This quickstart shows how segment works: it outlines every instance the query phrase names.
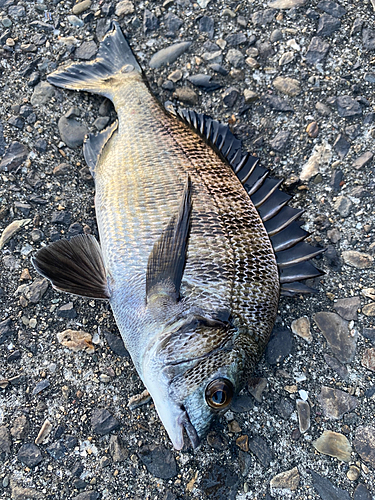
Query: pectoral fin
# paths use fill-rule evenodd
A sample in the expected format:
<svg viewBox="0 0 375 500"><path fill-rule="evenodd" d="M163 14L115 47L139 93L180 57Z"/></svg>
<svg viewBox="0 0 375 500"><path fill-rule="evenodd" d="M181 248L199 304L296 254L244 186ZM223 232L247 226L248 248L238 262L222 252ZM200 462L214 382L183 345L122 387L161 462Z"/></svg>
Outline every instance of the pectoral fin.
<svg viewBox="0 0 375 500"><path fill-rule="evenodd" d="M148 260L146 283L146 293L148 305L160 298L169 301L176 302L179 297L179 292L186 260L186 253L189 234L192 203L191 196L191 182L189 176L188 178L183 193L178 213L172 216L168 224L155 244Z"/></svg>
<svg viewBox="0 0 375 500"><path fill-rule="evenodd" d="M39 250L33 258L32 261L35 268L40 274L50 280L55 288L62 291L85 297L104 299L110 298L110 294L100 246L95 237L88 235L79 235L69 240L65 239L56 241L50 245Z"/></svg>

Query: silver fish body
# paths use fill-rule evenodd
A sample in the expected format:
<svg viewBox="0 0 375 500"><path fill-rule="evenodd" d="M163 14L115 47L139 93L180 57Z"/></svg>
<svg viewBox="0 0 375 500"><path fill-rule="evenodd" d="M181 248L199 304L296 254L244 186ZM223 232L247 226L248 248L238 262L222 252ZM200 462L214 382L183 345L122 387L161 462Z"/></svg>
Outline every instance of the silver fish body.
<svg viewBox="0 0 375 500"><path fill-rule="evenodd" d="M227 409L233 396L241 389L245 378L252 372L264 349L275 321L280 289L279 273L274 250L261 217L228 161L184 121L166 112L151 94L140 69L119 28L115 26L102 43L97 59L93 62L76 64L50 75L49 81L57 86L88 91L107 96L114 102L119 122L97 137L91 137L85 146L85 156L95 179L95 202L101 249L91 240L58 243L39 251L34 260L36 268L60 289L74 293L108 299L121 334L139 375L153 398L158 413L176 449L182 449L184 428L195 447L207 431L213 416ZM87 292L69 281L76 270L63 279L48 263L61 257L62 249L71 260L84 261L83 267L92 278Z"/></svg>

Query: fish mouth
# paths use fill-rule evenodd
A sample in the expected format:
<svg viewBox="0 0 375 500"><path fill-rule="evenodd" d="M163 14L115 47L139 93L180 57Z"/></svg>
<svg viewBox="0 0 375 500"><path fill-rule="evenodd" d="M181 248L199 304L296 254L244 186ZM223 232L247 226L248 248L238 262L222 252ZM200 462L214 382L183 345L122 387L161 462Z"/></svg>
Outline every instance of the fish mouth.
<svg viewBox="0 0 375 500"><path fill-rule="evenodd" d="M181 408L183 412L180 416L179 419L179 423L183 426L188 437L194 450L200 445L200 439L195 428L192 424L188 415L188 414L183 406Z"/></svg>

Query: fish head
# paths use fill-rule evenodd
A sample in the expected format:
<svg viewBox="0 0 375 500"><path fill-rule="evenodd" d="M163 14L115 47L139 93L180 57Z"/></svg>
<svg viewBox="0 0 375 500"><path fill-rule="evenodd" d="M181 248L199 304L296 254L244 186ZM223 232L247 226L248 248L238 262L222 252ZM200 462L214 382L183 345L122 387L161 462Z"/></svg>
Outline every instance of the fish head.
<svg viewBox="0 0 375 500"><path fill-rule="evenodd" d="M175 448L180 450L184 445L184 429L190 440L195 449L207 432L213 419L229 409L233 398L241 386L243 367L243 357L234 343L235 330L230 324L194 315L182 319L167 327L156 339L144 359L142 378L153 399L157 411Z"/></svg>

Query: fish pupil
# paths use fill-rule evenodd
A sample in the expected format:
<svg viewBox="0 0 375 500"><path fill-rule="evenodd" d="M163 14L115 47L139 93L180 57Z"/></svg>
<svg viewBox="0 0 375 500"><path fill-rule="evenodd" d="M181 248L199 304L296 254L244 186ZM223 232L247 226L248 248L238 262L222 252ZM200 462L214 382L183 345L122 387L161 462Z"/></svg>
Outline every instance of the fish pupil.
<svg viewBox="0 0 375 500"><path fill-rule="evenodd" d="M218 405L221 405L225 403L226 397L224 391L220 391L220 390L214 393L212 397L214 403Z"/></svg>

